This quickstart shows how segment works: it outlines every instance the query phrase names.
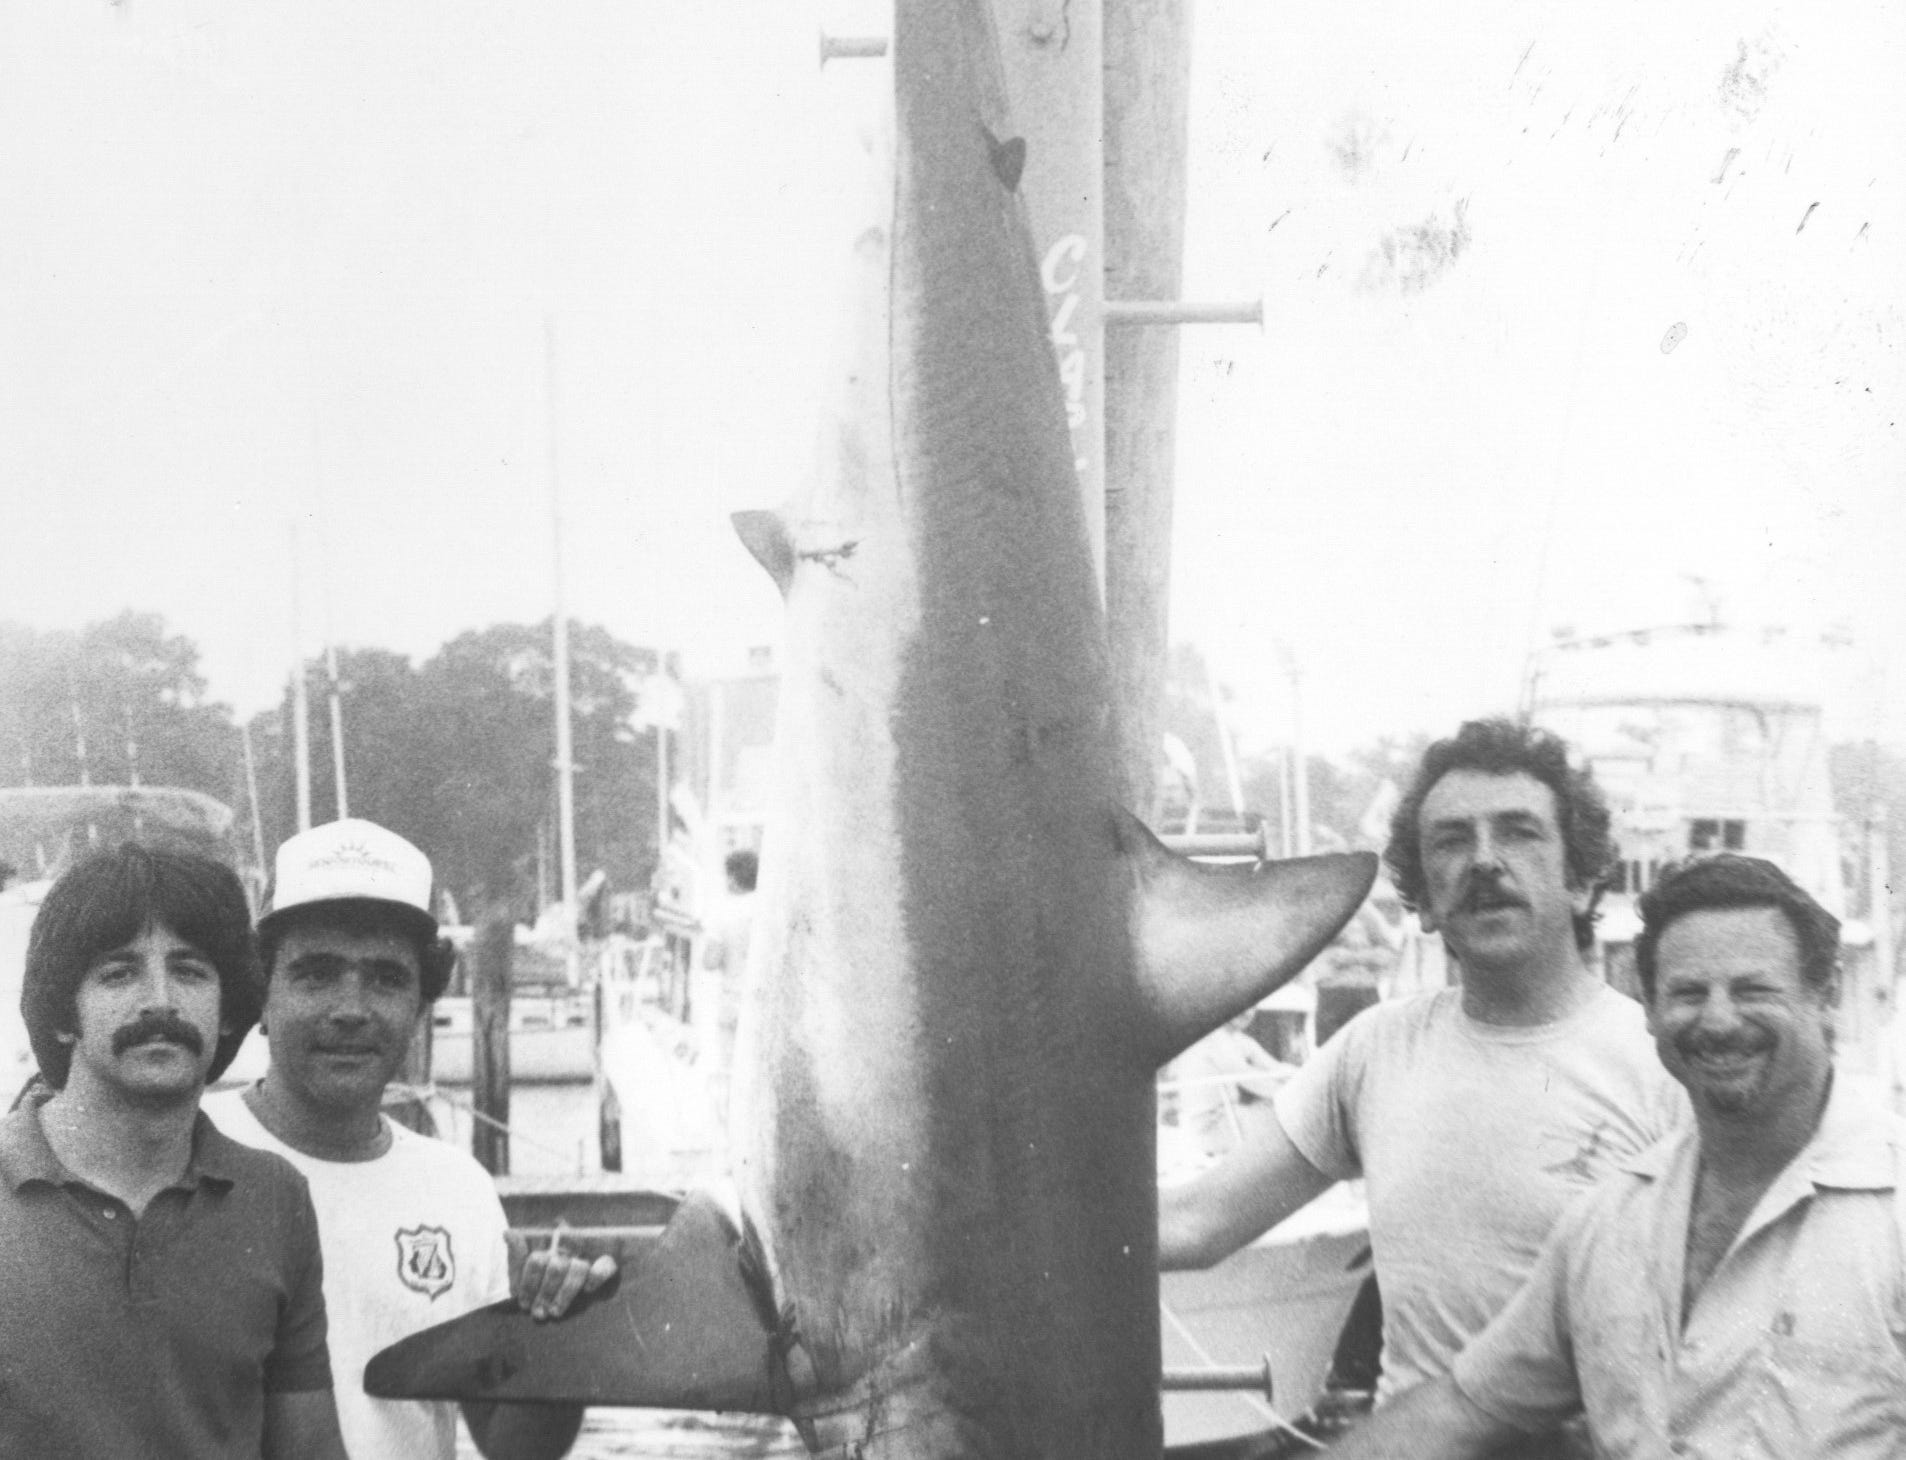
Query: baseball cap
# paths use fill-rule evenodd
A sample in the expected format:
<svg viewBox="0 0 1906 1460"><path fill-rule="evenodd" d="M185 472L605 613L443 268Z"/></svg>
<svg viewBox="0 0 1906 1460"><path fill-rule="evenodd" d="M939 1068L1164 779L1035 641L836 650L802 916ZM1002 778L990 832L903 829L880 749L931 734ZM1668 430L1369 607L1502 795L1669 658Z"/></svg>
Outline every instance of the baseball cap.
<svg viewBox="0 0 1906 1460"><path fill-rule="evenodd" d="M262 930L281 915L312 904L351 899L388 903L413 912L432 934L437 926L430 902L432 871L428 858L408 840L368 820L346 818L321 825L287 839L277 850L270 910L259 922Z"/></svg>

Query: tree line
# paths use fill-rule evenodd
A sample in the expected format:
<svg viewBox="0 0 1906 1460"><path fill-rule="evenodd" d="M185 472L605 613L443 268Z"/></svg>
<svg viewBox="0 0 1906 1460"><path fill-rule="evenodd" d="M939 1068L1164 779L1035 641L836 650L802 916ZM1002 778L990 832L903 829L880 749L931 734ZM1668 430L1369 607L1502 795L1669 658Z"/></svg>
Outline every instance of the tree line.
<svg viewBox="0 0 1906 1460"><path fill-rule="evenodd" d="M554 762L552 625L502 624L458 635L421 662L383 648L346 648L337 652L348 810L389 826L426 849L463 917L500 904L528 919L555 886L557 795ZM197 646L156 614L128 610L74 632L0 623L0 786L142 785L180 787L213 796L236 812L231 851L248 865L261 841L267 857L297 827L292 692L242 727L228 706L209 698ZM666 667L655 650L622 641L599 626L573 623L570 634L577 857L580 876L600 868L616 892L646 890L656 868L656 736L634 724L641 683ZM1229 779L1213 682L1194 648L1177 648L1166 680L1163 722L1191 775L1165 778L1149 817L1160 830L1179 830L1194 798L1206 830L1231 825ZM1384 785L1404 786L1429 737L1387 736L1338 756L1309 755L1303 765L1314 848L1381 847ZM1894 888L1906 867L1906 757L1897 748L1864 743L1831 746L1830 767L1845 840L1853 907L1866 912L1859 832L1877 804L1885 807ZM313 817L327 821L337 809L326 663L305 663ZM1249 813L1279 827L1292 783L1276 753L1246 754L1232 763Z"/></svg>
<svg viewBox="0 0 1906 1460"><path fill-rule="evenodd" d="M431 852L439 880L466 917L499 902L532 917L540 881L554 891L556 805L552 633L548 622L499 625L458 635L420 663L383 648L338 650L347 809L392 828ZM267 857L297 827L293 694L288 681L280 705L240 724L229 706L208 697L197 646L155 614L128 611L75 632L0 623L0 786L171 785L202 792L233 808L232 853L249 865L260 841ZM617 891L646 888L655 870L656 734L634 727L639 685L663 666L656 651L624 642L599 626L576 623L569 631L577 861L582 876L599 867ZM327 665L315 658L305 664L313 818L328 821L337 810Z"/></svg>

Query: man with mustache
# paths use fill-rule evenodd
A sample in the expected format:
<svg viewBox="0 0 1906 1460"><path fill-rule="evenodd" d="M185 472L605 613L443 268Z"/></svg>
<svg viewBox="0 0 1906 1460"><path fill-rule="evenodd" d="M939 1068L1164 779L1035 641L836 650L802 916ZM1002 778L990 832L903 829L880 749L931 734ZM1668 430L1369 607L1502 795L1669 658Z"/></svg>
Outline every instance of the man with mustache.
<svg viewBox="0 0 1906 1460"><path fill-rule="evenodd" d="M1446 1372L1465 1341L1483 1328L1525 1279L1550 1228L1569 1202L1616 1161L1651 1144L1676 1116L1679 1095L1653 1056L1640 1007L1602 982L1586 963L1600 883L1613 859L1609 812L1587 771L1570 767L1564 742L1542 730L1504 720L1480 720L1431 746L1394 816L1385 860L1400 896L1451 953L1459 980L1455 987L1377 1005L1358 1015L1282 1088L1270 1106L1244 1110L1245 1143L1228 1158L1190 1183L1161 1191L1160 1256L1165 1267L1205 1266L1235 1251L1342 1179L1364 1178L1384 1320L1380 1403ZM1570 1454L1569 1446L1531 1442L1527 1455Z"/></svg>
<svg viewBox="0 0 1906 1460"><path fill-rule="evenodd" d="M1690 1095L1695 1120L1622 1168L1559 1223L1525 1287L1459 1358L1451 1375L1412 1394L1341 1448L1344 1458L1485 1456L1501 1441L1584 1406L1600 1455L1613 1460L1668 1454L1724 1460L1780 1460L1803 1455L1868 1460L1899 1456L1906 1441L1906 1220L1906 1125L1832 1066L1840 924L1770 861L1724 853L1663 875L1643 898L1636 955L1660 1059Z"/></svg>
<svg viewBox="0 0 1906 1460"><path fill-rule="evenodd" d="M54 1460L125 1456L244 1460L344 1460L328 1356L317 1221L303 1179L279 1158L236 1145L199 1115L200 1092L231 1060L258 1013L258 992L247 901L234 873L205 858L128 844L81 860L49 889L30 932L20 1007L45 1085L0 1122L0 1454Z"/></svg>
<svg viewBox="0 0 1906 1460"><path fill-rule="evenodd" d="M445 987L455 958L431 911L432 866L421 851L405 839L369 821L347 818L289 838L277 852L271 908L258 927L267 988L260 1023L270 1042L270 1066L259 1084L210 1096L206 1111L233 1139L272 1151L291 1162L310 1184L323 1245L339 1412L351 1460L453 1460L457 1436L456 1404L373 1399L363 1392L362 1373L371 1356L406 1336L514 1294L525 1309L553 1319L614 1274L612 1259L588 1260L552 1251L529 1254L512 1285L502 1206L487 1172L461 1150L398 1126L381 1112L386 1087L401 1068L418 1024ZM474 1441L490 1460L551 1460L568 1452L581 1425L581 1406L469 1404L462 1408Z"/></svg>

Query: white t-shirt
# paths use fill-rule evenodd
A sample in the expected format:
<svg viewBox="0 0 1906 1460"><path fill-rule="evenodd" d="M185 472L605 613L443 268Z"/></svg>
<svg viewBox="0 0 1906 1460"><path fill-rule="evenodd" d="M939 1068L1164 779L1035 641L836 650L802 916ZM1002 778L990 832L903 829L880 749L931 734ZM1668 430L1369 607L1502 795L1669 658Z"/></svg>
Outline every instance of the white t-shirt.
<svg viewBox="0 0 1906 1460"><path fill-rule="evenodd" d="M405 1337L509 1295L505 1216L490 1177L474 1159L454 1147L391 1123L392 1144L383 1155L365 1162L323 1161L289 1148L265 1130L244 1102L242 1089L207 1095L201 1106L227 1137L283 1156L306 1178L317 1215L335 1393L346 1451L352 1460L454 1460L458 1411L455 1403L377 1400L363 1393L363 1372L372 1355Z"/></svg>
<svg viewBox="0 0 1906 1460"><path fill-rule="evenodd" d="M1524 1028L1481 1024L1463 1012L1459 987L1369 1007L1350 1022L1277 1093L1274 1108L1300 1153L1330 1177L1366 1180L1372 1246L1384 1311L1382 1398L1448 1372L1459 1350L1503 1307L1527 1277L1551 1227L1570 1203L1623 1159L1653 1144L1686 1112L1686 1095L1660 1064L1638 1003L1606 987L1580 1009L1554 1024Z"/></svg>

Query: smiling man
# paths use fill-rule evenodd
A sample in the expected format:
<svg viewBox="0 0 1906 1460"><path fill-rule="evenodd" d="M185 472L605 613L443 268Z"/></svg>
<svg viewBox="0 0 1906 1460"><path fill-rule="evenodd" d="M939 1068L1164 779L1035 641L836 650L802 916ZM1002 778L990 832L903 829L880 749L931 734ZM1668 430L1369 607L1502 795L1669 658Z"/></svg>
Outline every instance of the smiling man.
<svg viewBox="0 0 1906 1460"><path fill-rule="evenodd" d="M454 1404L378 1400L363 1393L363 1368L377 1351L411 1334L512 1294L504 1214L490 1177L473 1159L448 1144L415 1134L382 1115L383 1092L401 1067L418 1023L445 987L454 958L430 910L431 866L423 853L403 838L368 821L347 818L293 837L277 853L272 907L258 928L267 981L261 1025L270 1043L270 1068L257 1085L209 1097L205 1109L234 1138L284 1155L309 1181L323 1245L340 1415L351 1460L451 1460L457 1444ZM478 1447L492 1460L543 1460L566 1453L580 1426L580 1407L467 1405L463 1412ZM613 1263L538 1252L526 1260L513 1288L521 1305L552 1318L613 1274Z"/></svg>
<svg viewBox="0 0 1906 1460"><path fill-rule="evenodd" d="M230 1142L198 1114L202 1087L229 1064L258 1011L248 903L231 870L199 857L127 845L82 860L50 888L32 928L23 980L22 1013L48 1094L30 1098L0 1125L0 1455L61 1460L119 1456L277 1460L343 1460L333 1401L316 1218L303 1180L280 1159Z"/></svg>
<svg viewBox="0 0 1906 1460"><path fill-rule="evenodd" d="M1782 1460L1799 1455L1868 1460L1899 1456L1906 1441L1906 1270L1900 1181L1906 1170L1906 1125L1833 1071L1832 1034L1840 924L1769 861L1725 854L1666 873L1640 902L1644 928L1635 948L1660 1058L1690 1094L1695 1122L1634 1159L1559 1224L1526 1286L1458 1360L1452 1376L1413 1394L1342 1447L1344 1460L1494 1455L1494 1445L1583 1405L1601 1455L1620 1460L1669 1454L1705 1460Z"/></svg>
<svg viewBox="0 0 1906 1460"><path fill-rule="evenodd" d="M1430 747L1393 820L1386 861L1399 894L1428 930L1440 933L1458 969L1458 986L1372 1007L1350 1022L1253 1117L1242 1148L1193 1182L1161 1192L1161 1258L1166 1266L1204 1266L1234 1251L1341 1179L1366 1179L1373 1254L1384 1313L1380 1402L1445 1373L1466 1340L1482 1329L1526 1278L1552 1225L1570 1201L1621 1158L1649 1146L1675 1119L1679 1093L1655 1060L1639 1005L1604 985L1586 963L1599 884L1613 856L1607 808L1587 772L1570 767L1564 742L1540 730L1503 720L1483 720ZM1570 1453L1569 1443L1531 1440L1523 1454Z"/></svg>

